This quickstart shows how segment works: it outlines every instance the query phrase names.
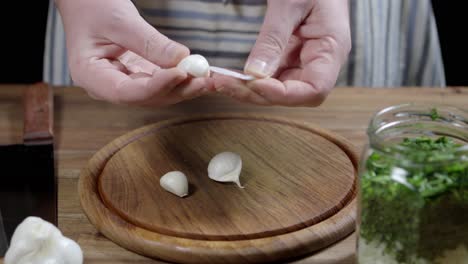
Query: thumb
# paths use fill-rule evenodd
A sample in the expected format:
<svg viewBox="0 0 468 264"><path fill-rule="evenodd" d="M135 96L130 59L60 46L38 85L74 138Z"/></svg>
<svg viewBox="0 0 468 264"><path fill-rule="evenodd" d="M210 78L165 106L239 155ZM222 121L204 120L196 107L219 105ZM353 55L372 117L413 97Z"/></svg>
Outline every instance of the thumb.
<svg viewBox="0 0 468 264"><path fill-rule="evenodd" d="M279 67L281 58L291 36L298 23L298 18L289 12L288 11L288 4L284 5L283 1L269 1L264 21L255 44L247 60L244 70L247 73L259 77L269 77L273 75Z"/></svg>
<svg viewBox="0 0 468 264"><path fill-rule="evenodd" d="M185 46L170 39L158 31L152 26L145 21L142 17L139 16L133 19L122 19L114 28L111 33L111 40L120 46L124 47L159 66L164 67L171 67L175 66L184 58L190 54L189 49Z"/></svg>

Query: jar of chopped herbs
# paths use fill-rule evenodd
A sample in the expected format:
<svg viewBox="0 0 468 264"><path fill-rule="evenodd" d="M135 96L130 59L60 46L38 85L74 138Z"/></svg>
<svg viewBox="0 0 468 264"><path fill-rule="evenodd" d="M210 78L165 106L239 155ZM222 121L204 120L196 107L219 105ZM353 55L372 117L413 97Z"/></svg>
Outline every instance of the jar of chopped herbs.
<svg viewBox="0 0 468 264"><path fill-rule="evenodd" d="M379 112L372 118L368 130L369 143L363 155L360 171L357 231L358 237L357 248L358 262L362 264L396 263L417 264L435 263L446 264L468 264L468 112L463 110L447 106L430 106L409 104L390 107Z"/></svg>

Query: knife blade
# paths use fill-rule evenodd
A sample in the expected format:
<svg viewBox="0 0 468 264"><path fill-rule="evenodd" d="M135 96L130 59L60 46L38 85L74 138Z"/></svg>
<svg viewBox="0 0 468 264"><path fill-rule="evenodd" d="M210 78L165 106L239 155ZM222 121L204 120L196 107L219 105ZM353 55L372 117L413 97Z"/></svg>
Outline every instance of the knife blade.
<svg viewBox="0 0 468 264"><path fill-rule="evenodd" d="M53 114L53 101L52 90L46 83L39 83L27 87L23 96L23 103L24 115L23 144L0 146L0 161L2 161L2 184L0 184L0 210L2 214L2 220L7 242L9 241L16 227L28 216L37 216L57 226L57 182L55 168L53 136L52 130Z"/></svg>

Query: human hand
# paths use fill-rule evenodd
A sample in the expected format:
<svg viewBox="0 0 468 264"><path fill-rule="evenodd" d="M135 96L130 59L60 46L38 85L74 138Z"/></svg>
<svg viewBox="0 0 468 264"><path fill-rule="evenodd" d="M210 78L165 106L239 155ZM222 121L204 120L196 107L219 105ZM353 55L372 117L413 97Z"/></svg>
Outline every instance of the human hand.
<svg viewBox="0 0 468 264"><path fill-rule="evenodd" d="M56 0L57 6L64 22L68 53L70 71L74 82L85 89L91 97L115 103L146 106L163 106L172 104L201 95L206 89L206 79L188 77L186 73L174 68L181 59L189 55L188 48L167 38L146 22L139 14L137 9L130 0Z"/></svg>
<svg viewBox="0 0 468 264"><path fill-rule="evenodd" d="M345 61L351 48L350 30L348 8L348 0L291 0L287 1L269 0L265 19L256 43L251 52L245 67L245 72L260 77L273 77L247 82L224 76L214 75L214 89L242 101L265 105L306 106L316 106L321 104L335 84L341 67Z"/></svg>

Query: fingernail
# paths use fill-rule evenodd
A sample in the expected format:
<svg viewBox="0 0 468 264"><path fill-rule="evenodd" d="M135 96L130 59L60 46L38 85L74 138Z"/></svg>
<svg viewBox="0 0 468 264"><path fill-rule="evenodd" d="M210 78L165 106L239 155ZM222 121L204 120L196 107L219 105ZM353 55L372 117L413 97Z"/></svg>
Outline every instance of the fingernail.
<svg viewBox="0 0 468 264"><path fill-rule="evenodd" d="M275 69L275 65L266 62L258 59L252 59L247 62L247 63L245 67L245 72L256 77L261 77L261 78L273 76Z"/></svg>

